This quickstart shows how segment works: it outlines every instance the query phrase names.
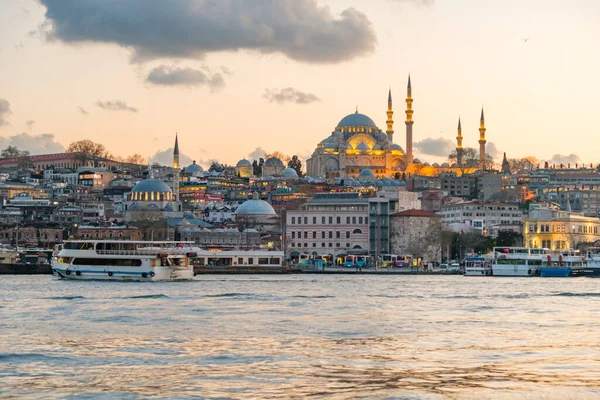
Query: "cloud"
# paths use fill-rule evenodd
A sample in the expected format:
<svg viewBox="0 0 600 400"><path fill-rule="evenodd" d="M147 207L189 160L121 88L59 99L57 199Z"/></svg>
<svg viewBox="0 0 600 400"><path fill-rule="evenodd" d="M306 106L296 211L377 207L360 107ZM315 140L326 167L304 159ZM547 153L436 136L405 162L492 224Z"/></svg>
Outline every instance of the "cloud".
<svg viewBox="0 0 600 400"><path fill-rule="evenodd" d="M492 158L496 159L500 154L494 142L487 142L486 147L486 154L490 155Z"/></svg>
<svg viewBox="0 0 600 400"><path fill-rule="evenodd" d="M555 165L566 164L577 164L575 163L581 164L582 162L581 158L578 155L574 154L566 155L558 154L554 154L548 162L550 165L555 164Z"/></svg>
<svg viewBox="0 0 600 400"><path fill-rule="evenodd" d="M5 99L0 99L0 126L9 125L8 118L12 113L11 109L10 108L10 103Z"/></svg>
<svg viewBox="0 0 600 400"><path fill-rule="evenodd" d="M88 115L90 113L87 111L82 107L78 107L79 111L84 115Z"/></svg>
<svg viewBox="0 0 600 400"><path fill-rule="evenodd" d="M151 163L156 163L167 166L171 166L173 162L173 153L174 149L172 147L162 151L157 151L154 155L150 157ZM180 164L183 168L193 162L192 158L184 154L180 153Z"/></svg>
<svg viewBox="0 0 600 400"><path fill-rule="evenodd" d="M454 151L456 146L451 140L440 137L436 139L432 138L426 138L419 142L414 142L414 147L421 153L427 155L446 157Z"/></svg>
<svg viewBox="0 0 600 400"><path fill-rule="evenodd" d="M225 85L222 73L216 73L212 74L210 70L204 71L194 69L186 67L182 68L173 66L161 65L152 69L147 76L146 81L155 85L176 86L193 86L191 87L208 86L213 91L221 90Z"/></svg>
<svg viewBox="0 0 600 400"><path fill-rule="evenodd" d="M249 153L248 158L250 160L259 160L260 158L264 158L267 153L262 147L256 147L253 151Z"/></svg>
<svg viewBox="0 0 600 400"><path fill-rule="evenodd" d="M31 131L35 125L36 122L33 120L29 120L26 122L26 126L27 126L29 131Z"/></svg>
<svg viewBox="0 0 600 400"><path fill-rule="evenodd" d="M136 113L138 112L138 109L134 107L129 106L124 102L120 100L115 100L113 101L104 101L106 102L98 101L97 100L96 105L101 108L106 110L115 111L126 111Z"/></svg>
<svg viewBox="0 0 600 400"><path fill-rule="evenodd" d="M352 8L345 9L338 15L333 15L329 8L318 5L317 0L278 0L274 1L222 0L205 1L189 0L167 1L159 0L38 0L46 9L44 22L40 25L46 40L68 43L94 42L115 44L132 51L132 61L139 62L156 59L175 58L198 59L211 52L248 50L266 54L282 54L293 60L310 63L336 63L350 60L373 52L377 43L376 33L372 24L365 14Z"/></svg>
<svg viewBox="0 0 600 400"><path fill-rule="evenodd" d="M263 97L272 103L282 104L286 103L305 104L309 104L320 100L316 95L309 93L305 93L291 87L287 87L278 91L276 90L266 89Z"/></svg>
<svg viewBox="0 0 600 400"><path fill-rule="evenodd" d="M411 3L424 6L431 6L435 5L435 1L437 0L392 0L393 2L402 3Z"/></svg>
<svg viewBox="0 0 600 400"><path fill-rule="evenodd" d="M60 153L65 152L65 147L61 144L55 141L55 135L51 133L45 133L37 135L33 135L28 133L20 133L7 137L0 137L0 148L4 149L10 146L15 146L21 150L28 150L32 155L39 154L43 154Z"/></svg>

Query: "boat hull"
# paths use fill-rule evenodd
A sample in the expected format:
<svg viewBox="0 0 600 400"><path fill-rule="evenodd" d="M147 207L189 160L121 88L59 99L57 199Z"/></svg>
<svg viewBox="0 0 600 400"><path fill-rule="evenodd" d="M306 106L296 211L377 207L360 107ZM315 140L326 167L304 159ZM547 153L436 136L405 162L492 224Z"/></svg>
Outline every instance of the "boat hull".
<svg viewBox="0 0 600 400"><path fill-rule="evenodd" d="M523 265L511 265L508 264L504 265L492 265L493 276L509 276L530 277L539 275L539 268L532 268L531 266Z"/></svg>
<svg viewBox="0 0 600 400"><path fill-rule="evenodd" d="M590 267L588 266L584 268L583 271L584 276L589 277L600 277L600 267Z"/></svg>
<svg viewBox="0 0 600 400"><path fill-rule="evenodd" d="M546 268L542 267L541 270L540 276L545 277L568 277L571 275L572 269L569 267L558 267Z"/></svg>
<svg viewBox="0 0 600 400"><path fill-rule="evenodd" d="M492 274L492 269L488 268L466 268L465 271L464 276L491 276Z"/></svg>
<svg viewBox="0 0 600 400"><path fill-rule="evenodd" d="M118 281L187 281L192 280L194 276L194 272L192 267L179 268L161 267L156 267L144 269L131 270L126 268L115 269L86 267L80 268L67 268L56 266L52 269L60 278L72 280L95 280Z"/></svg>

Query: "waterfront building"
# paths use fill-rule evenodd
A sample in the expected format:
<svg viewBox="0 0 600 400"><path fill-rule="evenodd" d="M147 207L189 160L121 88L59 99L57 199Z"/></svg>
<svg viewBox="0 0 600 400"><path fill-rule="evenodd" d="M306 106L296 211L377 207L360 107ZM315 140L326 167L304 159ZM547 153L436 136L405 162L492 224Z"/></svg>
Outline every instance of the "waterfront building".
<svg viewBox="0 0 600 400"><path fill-rule="evenodd" d="M446 173L441 175L441 189L447 193L447 195L459 197L467 199L478 199L477 182L478 177L474 175L459 175L455 173Z"/></svg>
<svg viewBox="0 0 600 400"><path fill-rule="evenodd" d="M122 225L110 226L97 226L79 225L74 232L74 240L87 239L104 240L108 239L131 240L142 240L141 234L140 230L136 227Z"/></svg>
<svg viewBox="0 0 600 400"><path fill-rule="evenodd" d="M287 210L285 231L286 251L289 258L294 259L303 254L331 256L335 258L342 255L353 254L367 254L369 250L368 229L369 231L368 216L369 199L356 192L343 192L339 193L318 193L299 210Z"/></svg>
<svg viewBox="0 0 600 400"><path fill-rule="evenodd" d="M596 217L600 216L600 186L589 185L589 186L582 185L582 187L575 188L567 186L543 189L539 200L553 202L559 204L561 209L566 210L570 208L572 212L579 212L586 216Z"/></svg>
<svg viewBox="0 0 600 400"><path fill-rule="evenodd" d="M600 219L596 217L587 217L580 213L572 212L561 210L556 207L536 208L529 211L524 219L524 241L527 246L537 248L547 248L553 250L575 249L579 245L585 243L592 243L600 240Z"/></svg>
<svg viewBox="0 0 600 400"><path fill-rule="evenodd" d="M493 202L471 201L462 201L442 206L440 213L443 223L453 231L470 230L480 233L485 236L492 236L504 228L522 233L523 213L516 204Z"/></svg>
<svg viewBox="0 0 600 400"><path fill-rule="evenodd" d="M441 262L442 247L441 242L442 223L439 215L423 210L405 210L390 215L390 249L392 254L403 255L409 255L415 258L420 258L426 262Z"/></svg>

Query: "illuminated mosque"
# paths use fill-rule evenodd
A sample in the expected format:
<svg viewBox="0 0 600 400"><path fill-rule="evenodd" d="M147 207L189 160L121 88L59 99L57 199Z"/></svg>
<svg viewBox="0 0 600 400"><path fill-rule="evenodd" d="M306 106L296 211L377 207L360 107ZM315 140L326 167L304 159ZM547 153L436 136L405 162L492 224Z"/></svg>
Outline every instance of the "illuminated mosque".
<svg viewBox="0 0 600 400"><path fill-rule="evenodd" d="M338 123L331 135L320 142L310 158L306 161L307 175L316 178L388 178L397 177L405 173L410 175L415 174L433 176L445 172L450 172L460 175L466 172L470 173L485 167L485 123L482 109L479 131L480 135L479 142L480 148L479 161L478 165L474 165L466 171L464 166L460 169L462 149L462 133L459 119L457 142L457 148L458 164L449 165L448 163L428 165L413 157L413 103L411 81L409 75L408 80L406 104L406 144L405 149L394 142L392 95L390 90L388 96L388 104L386 126L385 132L378 128L371 118L358 112L346 116Z"/></svg>

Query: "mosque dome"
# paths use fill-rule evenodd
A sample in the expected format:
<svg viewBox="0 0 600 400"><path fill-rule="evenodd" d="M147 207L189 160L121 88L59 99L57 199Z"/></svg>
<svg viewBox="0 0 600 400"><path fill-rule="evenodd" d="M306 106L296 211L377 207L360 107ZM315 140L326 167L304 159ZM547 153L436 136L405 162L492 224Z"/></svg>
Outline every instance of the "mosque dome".
<svg viewBox="0 0 600 400"><path fill-rule="evenodd" d="M367 168L364 168L360 173L358 177L360 179L371 179L375 178L375 176L372 170Z"/></svg>
<svg viewBox="0 0 600 400"><path fill-rule="evenodd" d="M275 215L276 213L271 205L265 201L255 198L246 201L239 206L235 212L235 215Z"/></svg>
<svg viewBox="0 0 600 400"><path fill-rule="evenodd" d="M391 149L396 150L402 150L402 147L400 145L396 144L392 144L391 147Z"/></svg>
<svg viewBox="0 0 600 400"><path fill-rule="evenodd" d="M296 170L292 168L286 168L282 173L283 176L291 178L298 178L298 175Z"/></svg>
<svg viewBox="0 0 600 400"><path fill-rule="evenodd" d="M236 167L252 166L252 164L249 160L245 159L244 159L237 161Z"/></svg>
<svg viewBox="0 0 600 400"><path fill-rule="evenodd" d="M415 164L422 164L420 160L416 158L413 160L414 165Z"/></svg>
<svg viewBox="0 0 600 400"><path fill-rule="evenodd" d="M388 137L386 133L385 132L381 132L377 135L377 139L381 141L385 141L388 140Z"/></svg>
<svg viewBox="0 0 600 400"><path fill-rule="evenodd" d="M325 149L329 149L336 150L337 148L337 146L333 143L329 143L324 146Z"/></svg>
<svg viewBox="0 0 600 400"><path fill-rule="evenodd" d="M373 147L373 150L382 150L382 149L381 145L377 144L376 143Z"/></svg>
<svg viewBox="0 0 600 400"><path fill-rule="evenodd" d="M426 162L422 165L426 166L430 166L431 165L427 162Z"/></svg>
<svg viewBox="0 0 600 400"><path fill-rule="evenodd" d="M264 166L269 167L281 168L285 168L285 167L282 161L279 159L275 157L270 157L272 158L269 158L265 161Z"/></svg>
<svg viewBox="0 0 600 400"><path fill-rule="evenodd" d="M448 166L450 165L446 162L444 162L441 166L441 167L446 168L450 167Z"/></svg>
<svg viewBox="0 0 600 400"><path fill-rule="evenodd" d="M205 173L202 167L200 165L196 164L196 160L192 162L194 163L185 168L184 172L187 174L195 176L196 175Z"/></svg>
<svg viewBox="0 0 600 400"><path fill-rule="evenodd" d="M356 146L356 150L365 151L371 150L370 146L367 144L363 142L361 142Z"/></svg>
<svg viewBox="0 0 600 400"><path fill-rule="evenodd" d="M174 208L172 204L170 203L168 203L163 209L163 211L165 211L169 212L174 211Z"/></svg>
<svg viewBox="0 0 600 400"><path fill-rule="evenodd" d="M346 147L348 148L346 149L353 150L353 148L352 144L348 143L347 143Z"/></svg>
<svg viewBox="0 0 600 400"><path fill-rule="evenodd" d="M432 166L436 168L439 168L441 166L437 163L433 163Z"/></svg>
<svg viewBox="0 0 600 400"><path fill-rule="evenodd" d="M365 126L376 127L376 125L371 118L363 114L356 112L345 117L338 123L337 127L352 127Z"/></svg>
<svg viewBox="0 0 600 400"><path fill-rule="evenodd" d="M132 192L151 192L168 193L172 192L171 188L163 182L157 179L147 179L140 181L133 187Z"/></svg>
<svg viewBox="0 0 600 400"><path fill-rule="evenodd" d="M450 166L453 168L457 168L458 166L458 164L456 163L454 163Z"/></svg>

